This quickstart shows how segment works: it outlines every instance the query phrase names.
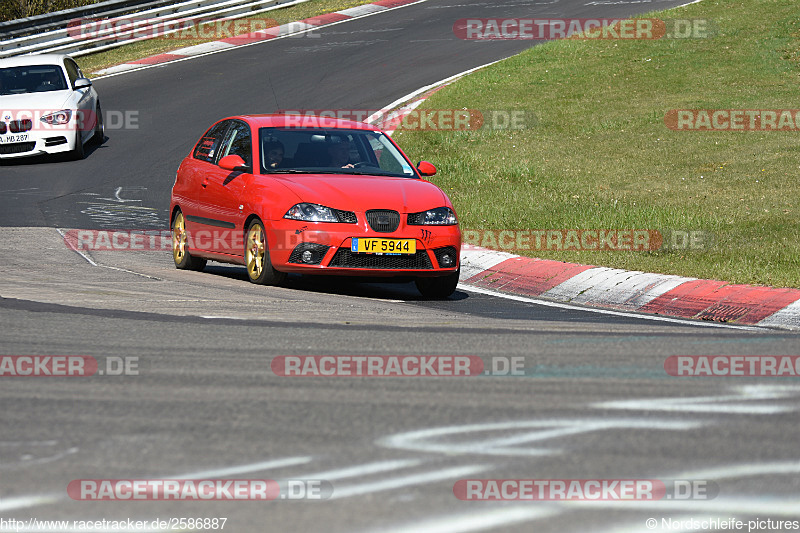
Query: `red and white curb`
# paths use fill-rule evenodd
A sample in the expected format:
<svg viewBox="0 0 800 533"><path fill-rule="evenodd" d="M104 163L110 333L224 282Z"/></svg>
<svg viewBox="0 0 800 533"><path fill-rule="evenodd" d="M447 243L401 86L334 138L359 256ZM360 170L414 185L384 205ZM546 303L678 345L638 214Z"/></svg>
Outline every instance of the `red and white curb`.
<svg viewBox="0 0 800 533"><path fill-rule="evenodd" d="M186 47L107 68L96 72L96 76L107 76L157 65L186 59L268 41L273 39L292 36L353 19L372 15L392 9L426 1L427 0L379 0L374 2L285 24L251 33Z"/></svg>
<svg viewBox="0 0 800 533"><path fill-rule="evenodd" d="M796 289L734 284L718 281L600 267L520 256L464 244L461 256L461 284L486 289L496 292L627 312L633 312L740 325L800 329L800 290Z"/></svg>

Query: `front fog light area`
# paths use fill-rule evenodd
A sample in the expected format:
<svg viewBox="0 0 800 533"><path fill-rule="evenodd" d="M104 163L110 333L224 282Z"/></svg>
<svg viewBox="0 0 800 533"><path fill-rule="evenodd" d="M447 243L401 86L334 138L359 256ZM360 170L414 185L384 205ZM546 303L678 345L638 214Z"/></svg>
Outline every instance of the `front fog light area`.
<svg viewBox="0 0 800 533"><path fill-rule="evenodd" d="M440 268L453 268L457 265L458 259L457 252L454 247L445 247L434 250L434 255L436 256L437 262Z"/></svg>
<svg viewBox="0 0 800 533"><path fill-rule="evenodd" d="M300 243L292 252L288 261L290 263L314 265L321 263L330 246L328 246L316 243Z"/></svg>

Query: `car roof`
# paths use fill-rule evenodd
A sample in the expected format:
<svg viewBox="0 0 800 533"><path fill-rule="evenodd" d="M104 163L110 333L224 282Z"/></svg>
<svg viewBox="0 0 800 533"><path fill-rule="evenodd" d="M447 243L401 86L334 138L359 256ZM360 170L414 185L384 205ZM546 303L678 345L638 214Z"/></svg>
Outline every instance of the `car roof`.
<svg viewBox="0 0 800 533"><path fill-rule="evenodd" d="M342 119L337 119L330 117L307 114L254 114L250 115L241 115L228 118L243 120L255 127L286 127L340 129L355 129L371 131L380 131L380 129L367 123Z"/></svg>
<svg viewBox="0 0 800 533"><path fill-rule="evenodd" d="M14 67L19 66L42 65L51 65L55 64L60 65L64 65L64 59L70 56L63 54L33 54L29 55L26 55L10 57L11 58L0 59L0 68Z"/></svg>

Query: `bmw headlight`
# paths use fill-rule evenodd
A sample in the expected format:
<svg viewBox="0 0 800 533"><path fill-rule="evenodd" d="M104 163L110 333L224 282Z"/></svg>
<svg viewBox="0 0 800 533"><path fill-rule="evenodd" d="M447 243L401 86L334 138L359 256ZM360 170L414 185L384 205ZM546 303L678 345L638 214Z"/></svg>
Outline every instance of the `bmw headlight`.
<svg viewBox="0 0 800 533"><path fill-rule="evenodd" d="M66 124L70 121L72 114L72 110L67 109L65 110L61 110L41 117L39 121L52 125L59 125Z"/></svg>
<svg viewBox="0 0 800 533"><path fill-rule="evenodd" d="M338 222L340 221L335 210L321 205L309 203L299 203L290 208L283 218L311 222Z"/></svg>
<svg viewBox="0 0 800 533"><path fill-rule="evenodd" d="M458 222L455 214L449 207L441 207L418 213L413 213L408 215L408 225L456 225Z"/></svg>

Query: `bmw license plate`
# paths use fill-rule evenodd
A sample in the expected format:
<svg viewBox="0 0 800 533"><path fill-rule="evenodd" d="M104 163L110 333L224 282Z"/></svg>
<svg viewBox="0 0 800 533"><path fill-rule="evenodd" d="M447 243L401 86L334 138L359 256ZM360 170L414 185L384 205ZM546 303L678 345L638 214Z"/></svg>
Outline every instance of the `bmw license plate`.
<svg viewBox="0 0 800 533"><path fill-rule="evenodd" d="M416 239L384 239L362 238L351 238L351 252L358 253L397 254L412 254L416 253Z"/></svg>
<svg viewBox="0 0 800 533"><path fill-rule="evenodd" d="M7 143L25 142L28 138L28 134L11 134L13 135L0 136L0 144Z"/></svg>

